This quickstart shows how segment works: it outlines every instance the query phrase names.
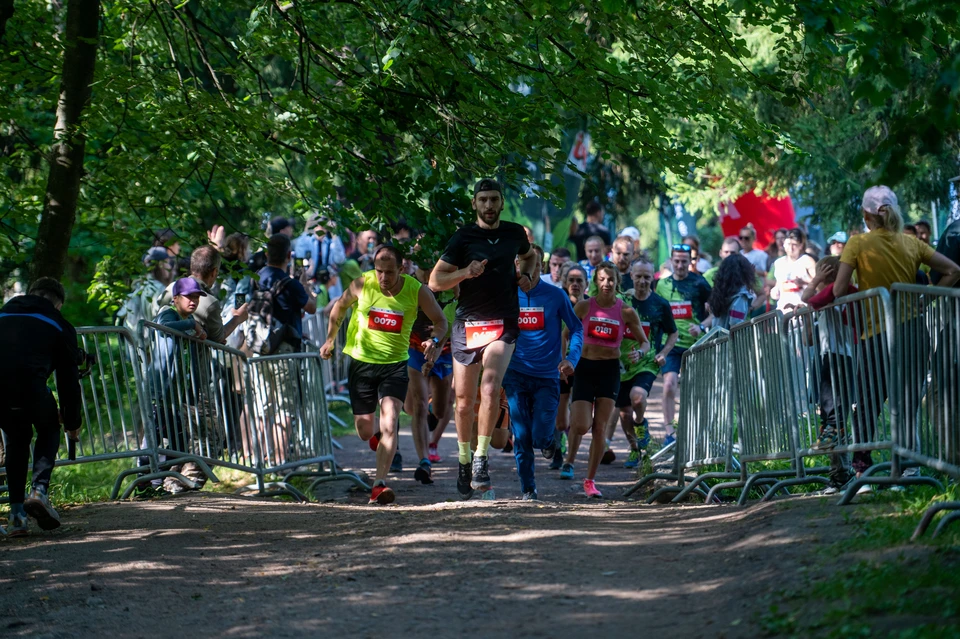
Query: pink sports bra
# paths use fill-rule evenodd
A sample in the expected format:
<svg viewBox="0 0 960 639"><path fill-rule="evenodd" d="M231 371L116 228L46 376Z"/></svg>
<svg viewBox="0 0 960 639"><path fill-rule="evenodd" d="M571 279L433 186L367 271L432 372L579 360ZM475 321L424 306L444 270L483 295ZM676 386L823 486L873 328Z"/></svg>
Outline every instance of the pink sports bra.
<svg viewBox="0 0 960 639"><path fill-rule="evenodd" d="M588 314L581 320L584 331L584 344L590 344L612 348L618 348L623 340L624 330L622 319L622 311L623 301L617 297L615 304L609 308L600 308L596 297L590 297Z"/></svg>

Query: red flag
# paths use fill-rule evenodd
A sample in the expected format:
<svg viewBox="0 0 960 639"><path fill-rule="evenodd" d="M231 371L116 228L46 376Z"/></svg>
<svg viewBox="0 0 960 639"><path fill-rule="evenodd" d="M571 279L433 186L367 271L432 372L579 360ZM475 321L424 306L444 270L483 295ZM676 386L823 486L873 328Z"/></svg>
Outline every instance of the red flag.
<svg viewBox="0 0 960 639"><path fill-rule="evenodd" d="M755 248L765 249L773 240L774 232L780 228L790 229L796 227L795 214L790 197L773 198L766 195L758 196L751 191L739 197L735 202L725 202L720 204L721 223L724 237L737 237L741 229L751 222L756 232L757 237Z"/></svg>

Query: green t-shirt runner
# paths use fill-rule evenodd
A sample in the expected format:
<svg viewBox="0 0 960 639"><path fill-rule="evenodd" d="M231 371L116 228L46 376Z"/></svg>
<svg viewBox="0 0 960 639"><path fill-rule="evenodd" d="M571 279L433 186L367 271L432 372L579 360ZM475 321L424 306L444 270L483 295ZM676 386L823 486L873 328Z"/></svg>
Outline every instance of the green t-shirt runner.
<svg viewBox="0 0 960 639"><path fill-rule="evenodd" d="M671 276L659 280L655 289L656 294L665 299L670 305L675 322L680 334L676 345L677 349L687 349L693 346L698 338L690 334L689 328L698 324L704 320L706 316L705 306L707 302L712 288L700 274L689 273L684 279L678 280Z"/></svg>
<svg viewBox="0 0 960 639"><path fill-rule="evenodd" d="M639 316L641 325L645 332L651 344L651 350L636 363L632 363L629 358L630 353L637 348L637 342L632 338L628 328L621 346L621 383L634 378L638 374L646 372L658 375L661 369L654 359L663 346L663 336L671 334L678 330L669 302L652 291L646 300L640 300L631 295L624 296L624 300L632 306Z"/></svg>

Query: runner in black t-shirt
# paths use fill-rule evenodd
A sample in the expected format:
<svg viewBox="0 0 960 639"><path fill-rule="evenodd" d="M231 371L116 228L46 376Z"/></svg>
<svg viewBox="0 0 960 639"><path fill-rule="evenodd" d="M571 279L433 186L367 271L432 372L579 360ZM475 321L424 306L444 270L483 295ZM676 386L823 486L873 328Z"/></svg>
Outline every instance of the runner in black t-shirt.
<svg viewBox="0 0 960 639"><path fill-rule="evenodd" d="M442 292L460 284L460 297L451 336L451 345L454 358L454 378L459 461L458 491L467 500L475 490L488 491L490 487L487 456L492 435L499 413L499 399L501 383L511 358L518 333L519 302L517 286L526 291L533 285L530 277L537 255L531 246L521 225L499 221L504 204L500 183L485 178L475 185L472 207L477 212L477 222L461 228L454 234L432 272L429 284L431 289ZM481 392L480 408L476 416L478 424L478 445L472 469L470 463L470 446L478 384ZM518 255L520 263L518 279L515 261Z"/></svg>

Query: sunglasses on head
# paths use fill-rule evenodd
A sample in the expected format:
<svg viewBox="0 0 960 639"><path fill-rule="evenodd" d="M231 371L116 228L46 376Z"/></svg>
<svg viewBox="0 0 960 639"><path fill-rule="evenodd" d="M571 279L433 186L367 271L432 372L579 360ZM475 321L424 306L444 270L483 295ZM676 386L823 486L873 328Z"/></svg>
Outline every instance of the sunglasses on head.
<svg viewBox="0 0 960 639"><path fill-rule="evenodd" d="M674 244L672 247L672 251L678 251L690 253L692 251L692 247L687 244Z"/></svg>

